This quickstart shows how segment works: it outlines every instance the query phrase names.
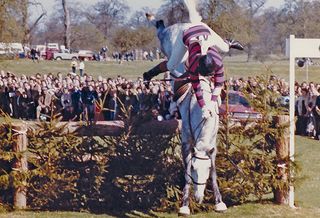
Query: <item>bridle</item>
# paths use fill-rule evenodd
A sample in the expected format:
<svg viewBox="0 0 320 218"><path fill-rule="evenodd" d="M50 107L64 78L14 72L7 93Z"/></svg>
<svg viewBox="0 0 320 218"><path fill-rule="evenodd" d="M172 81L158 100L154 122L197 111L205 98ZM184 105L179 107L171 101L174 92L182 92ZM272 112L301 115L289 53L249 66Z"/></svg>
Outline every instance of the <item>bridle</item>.
<svg viewBox="0 0 320 218"><path fill-rule="evenodd" d="M207 183L208 182L200 183L196 182L192 176L193 175L191 175L187 172L186 171L187 176L191 179L192 183L188 183L191 184L202 185L206 185ZM190 164L190 160L191 162L193 158L201 160L211 160L209 156L206 158L196 157L198 156L194 155L194 152L192 156L190 159L187 164Z"/></svg>

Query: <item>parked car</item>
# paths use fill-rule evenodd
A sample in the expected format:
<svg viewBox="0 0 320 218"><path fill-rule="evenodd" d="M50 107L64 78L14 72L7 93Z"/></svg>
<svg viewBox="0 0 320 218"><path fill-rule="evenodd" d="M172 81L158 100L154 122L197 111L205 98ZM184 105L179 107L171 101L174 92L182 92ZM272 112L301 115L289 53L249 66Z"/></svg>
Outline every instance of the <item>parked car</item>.
<svg viewBox="0 0 320 218"><path fill-rule="evenodd" d="M86 61L91 60L89 61L94 60L94 52L89 50L79 50L78 54L78 58L81 60L82 60Z"/></svg>
<svg viewBox="0 0 320 218"><path fill-rule="evenodd" d="M219 108L219 113L222 118L225 115L229 115L232 120L246 120L248 119L257 120L262 118L262 115L258 112L256 112L252 107L251 108L249 103L241 92L237 91L229 91L228 94L228 99L226 96L222 102L221 106ZM227 102L227 98L228 100L228 105Z"/></svg>
<svg viewBox="0 0 320 218"><path fill-rule="evenodd" d="M53 53L53 58L56 60L77 60L78 58L78 53L69 53L71 52L67 49L62 49L58 52Z"/></svg>
<svg viewBox="0 0 320 218"><path fill-rule="evenodd" d="M12 59L16 57L23 58L25 57L24 48L23 50L23 45L20 43L2 43L1 41L0 46L0 52L1 58L6 59Z"/></svg>

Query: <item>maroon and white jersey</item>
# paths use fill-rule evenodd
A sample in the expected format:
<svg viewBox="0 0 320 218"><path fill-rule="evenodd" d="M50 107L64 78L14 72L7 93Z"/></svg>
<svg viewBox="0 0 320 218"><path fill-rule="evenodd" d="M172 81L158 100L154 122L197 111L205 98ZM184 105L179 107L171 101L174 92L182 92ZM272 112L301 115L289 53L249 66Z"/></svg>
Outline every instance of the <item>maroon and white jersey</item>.
<svg viewBox="0 0 320 218"><path fill-rule="evenodd" d="M203 46L201 46L202 40L206 41L210 36L211 34L208 28L202 25L196 25L184 31L183 36L183 43L187 46L189 54L188 58L186 62L186 70L190 73L189 78L191 82L194 92L195 90L196 97L200 107L202 108L206 105L203 98L203 94L200 83L200 73L198 69L199 65L199 61L203 54L211 54L207 56L212 58L215 65L212 72L208 74L210 81L212 81L214 85L214 89L212 91L212 95L211 99L214 101L217 101L222 89L224 81L224 69L221 56L215 46L209 47L206 51L202 51Z"/></svg>

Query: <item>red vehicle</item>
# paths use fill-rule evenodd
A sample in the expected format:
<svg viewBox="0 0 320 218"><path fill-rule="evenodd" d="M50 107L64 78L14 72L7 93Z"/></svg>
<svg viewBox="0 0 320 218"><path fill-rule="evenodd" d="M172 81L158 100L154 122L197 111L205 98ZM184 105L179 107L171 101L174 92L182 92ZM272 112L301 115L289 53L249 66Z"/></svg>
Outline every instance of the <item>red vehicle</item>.
<svg viewBox="0 0 320 218"><path fill-rule="evenodd" d="M222 118L225 114L230 116L232 120L245 120L247 119L258 120L262 118L262 115L258 112L255 111L250 105L241 92L237 91L229 91L228 94L228 98L226 97L219 108L219 113ZM228 100L228 107L227 104L227 98Z"/></svg>
<svg viewBox="0 0 320 218"><path fill-rule="evenodd" d="M53 60L54 56L54 53L58 52L59 50L55 48L46 48L46 60Z"/></svg>

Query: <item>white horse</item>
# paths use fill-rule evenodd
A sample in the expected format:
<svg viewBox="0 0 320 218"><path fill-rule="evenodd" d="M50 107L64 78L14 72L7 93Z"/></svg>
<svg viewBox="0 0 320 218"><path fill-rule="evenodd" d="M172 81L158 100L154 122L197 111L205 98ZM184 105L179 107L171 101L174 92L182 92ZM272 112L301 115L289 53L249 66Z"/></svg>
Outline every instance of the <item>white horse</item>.
<svg viewBox="0 0 320 218"><path fill-rule="evenodd" d="M201 88L203 89L203 97L211 116L207 117L203 117L203 110L199 105L190 85L183 97L178 106L182 119L182 153L185 170L185 186L183 190L183 202L182 206L179 210L179 214L186 215L190 214L189 202L190 188L193 183L195 199L200 203L204 200L204 193L209 176L211 176L212 186L215 198L215 210L220 212L228 209L222 199L217 182L216 167L215 163L217 148L216 140L217 136L219 122L218 109L218 101L211 101L212 91L212 84L206 79L203 76L200 81ZM157 29L157 34L161 44L161 48L163 52L167 57L168 61L163 62L154 68L144 74L145 80L149 80L160 73L169 70L172 77L176 78L182 75L185 71L185 62L188 57L187 49L183 42L183 32L189 28L199 24L207 27L210 32L210 36L205 38L197 39L201 44L201 51L207 51L209 47L214 46L224 52L228 52L230 48L244 49L239 42L233 41L228 42L224 40L210 28L205 24L201 22L202 18L197 11L194 0L184 0L185 5L189 12L190 23L178 23L168 27L165 27L162 20L156 20L153 15L145 14L149 20Z"/></svg>
<svg viewBox="0 0 320 218"><path fill-rule="evenodd" d="M182 153L185 169L185 186L183 190L183 204L179 211L180 214L185 215L190 215L189 202L190 190L192 183L194 188L194 195L197 202L201 203L204 197L204 193L209 176L211 176L212 186L215 198L215 210L219 212L224 211L227 209L226 205L222 202L222 197L218 188L215 162L217 149L217 135L219 123L218 108L218 103L211 101L211 85L209 81L202 77L201 82L201 86L204 91L204 99L208 107L212 108L213 110L210 117L206 118L202 118L202 111L191 88L187 91L187 95L179 105L179 109L182 119Z"/></svg>

